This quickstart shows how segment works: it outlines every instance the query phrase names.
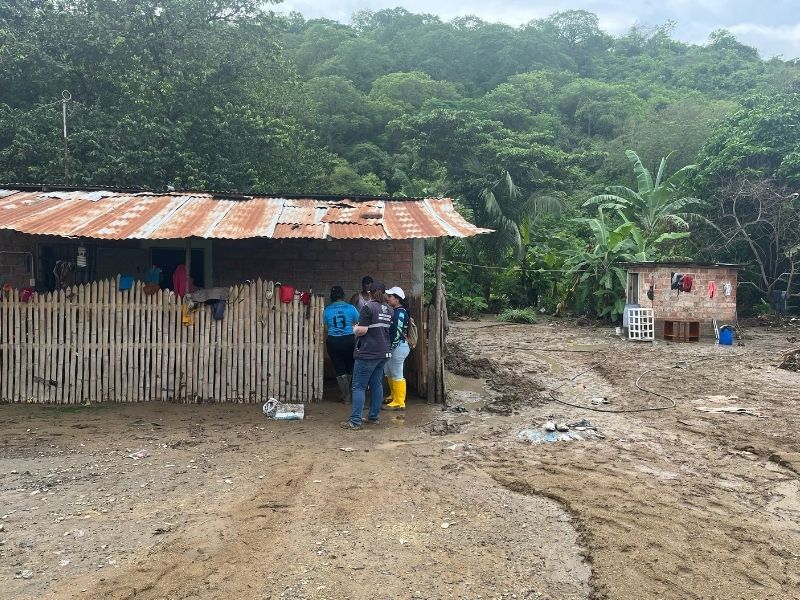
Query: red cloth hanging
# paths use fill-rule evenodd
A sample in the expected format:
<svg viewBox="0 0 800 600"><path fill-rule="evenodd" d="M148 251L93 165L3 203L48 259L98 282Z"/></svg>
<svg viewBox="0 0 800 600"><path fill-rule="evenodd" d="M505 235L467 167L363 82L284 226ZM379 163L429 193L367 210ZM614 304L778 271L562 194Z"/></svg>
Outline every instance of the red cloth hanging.
<svg viewBox="0 0 800 600"><path fill-rule="evenodd" d="M714 281L710 281L712 282L709 282L708 287L709 298L713 299L715 297L716 291L716 285Z"/></svg>
<svg viewBox="0 0 800 600"><path fill-rule="evenodd" d="M185 264L181 264L176 267L172 278L173 290L177 296L181 298L188 292L190 293L194 291L194 284L190 277L188 283L189 286L187 290L187 285L186 268Z"/></svg>

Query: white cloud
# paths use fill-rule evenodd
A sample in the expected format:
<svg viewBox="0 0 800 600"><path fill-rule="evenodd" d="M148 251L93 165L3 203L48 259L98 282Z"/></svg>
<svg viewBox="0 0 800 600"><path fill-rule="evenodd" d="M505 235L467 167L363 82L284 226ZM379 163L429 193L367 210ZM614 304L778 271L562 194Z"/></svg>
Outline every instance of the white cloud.
<svg viewBox="0 0 800 600"><path fill-rule="evenodd" d="M591 11L598 15L601 27L607 32L617 35L623 33L634 24L660 25L671 19L677 22L675 37L691 43L705 43L712 31L722 28L730 30L742 42L756 47L765 56L783 55L786 59L800 56L800 24L786 25L797 20L797 0L763 0L756 9L754 0L643 0L633 4L626 0L508 0L502 2L489 0L341 0L334 2L327 0L286 0L275 8L281 12L298 11L308 18L324 17L347 23L357 10L379 10L400 5L413 13L433 13L445 20L470 14L491 22L502 22L516 26L563 10L580 9Z"/></svg>
<svg viewBox="0 0 800 600"><path fill-rule="evenodd" d="M732 33L743 43L757 47L766 57L781 55L786 59L800 58L800 23L773 26L750 23L740 23L726 28Z"/></svg>

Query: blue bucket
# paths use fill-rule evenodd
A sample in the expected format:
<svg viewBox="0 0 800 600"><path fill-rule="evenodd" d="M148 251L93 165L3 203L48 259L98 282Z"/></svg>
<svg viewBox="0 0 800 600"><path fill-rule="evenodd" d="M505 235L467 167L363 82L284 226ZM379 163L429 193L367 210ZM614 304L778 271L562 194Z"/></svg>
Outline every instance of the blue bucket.
<svg viewBox="0 0 800 600"><path fill-rule="evenodd" d="M729 346L733 345L734 336L733 329L729 326L725 326L720 329L719 340L719 344Z"/></svg>

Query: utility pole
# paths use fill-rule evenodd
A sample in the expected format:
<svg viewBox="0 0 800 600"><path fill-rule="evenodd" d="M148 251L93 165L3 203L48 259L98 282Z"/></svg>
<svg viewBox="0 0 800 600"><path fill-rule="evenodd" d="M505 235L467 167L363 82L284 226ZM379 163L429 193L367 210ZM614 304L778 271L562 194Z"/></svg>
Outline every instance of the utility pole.
<svg viewBox="0 0 800 600"><path fill-rule="evenodd" d="M69 91L64 90L62 93L62 106L63 128L63 136L64 168L64 183L69 185L69 160L68 147L67 124L67 104L71 99L71 95Z"/></svg>

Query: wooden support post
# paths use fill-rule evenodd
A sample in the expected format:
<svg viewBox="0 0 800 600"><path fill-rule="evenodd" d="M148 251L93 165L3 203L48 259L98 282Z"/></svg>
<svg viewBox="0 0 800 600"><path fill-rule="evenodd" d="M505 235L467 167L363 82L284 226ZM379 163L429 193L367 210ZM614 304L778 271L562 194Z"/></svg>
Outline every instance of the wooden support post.
<svg viewBox="0 0 800 600"><path fill-rule="evenodd" d="M192 245L191 238L186 238L185 261L185 287L186 293L190 293L191 271L191 265Z"/></svg>
<svg viewBox="0 0 800 600"><path fill-rule="evenodd" d="M436 263L435 272L436 282L432 316L429 320L428 349L428 385L427 403L445 403L444 358L443 311L444 303L443 292L442 269L443 238L436 238Z"/></svg>

